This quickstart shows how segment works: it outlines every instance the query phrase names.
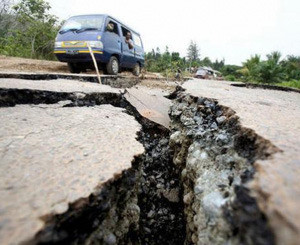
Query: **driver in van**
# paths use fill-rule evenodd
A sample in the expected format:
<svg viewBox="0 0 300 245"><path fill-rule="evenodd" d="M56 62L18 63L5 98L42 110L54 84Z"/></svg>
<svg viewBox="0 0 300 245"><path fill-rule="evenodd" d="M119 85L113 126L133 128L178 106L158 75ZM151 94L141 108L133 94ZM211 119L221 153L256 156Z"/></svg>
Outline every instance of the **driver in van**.
<svg viewBox="0 0 300 245"><path fill-rule="evenodd" d="M125 41L128 45L129 49L133 49L134 45L133 47L133 43L131 39L131 33L128 31L125 37Z"/></svg>

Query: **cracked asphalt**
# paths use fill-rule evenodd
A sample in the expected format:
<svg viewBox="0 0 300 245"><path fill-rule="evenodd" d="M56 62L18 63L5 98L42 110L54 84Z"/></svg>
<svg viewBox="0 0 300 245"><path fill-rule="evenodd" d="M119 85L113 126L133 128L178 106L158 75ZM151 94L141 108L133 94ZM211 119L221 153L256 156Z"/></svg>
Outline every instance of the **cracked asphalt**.
<svg viewBox="0 0 300 245"><path fill-rule="evenodd" d="M31 239L44 226L43 217L52 213L56 214L65 212L68 208L68 204L85 197L98 190L102 184L119 175L122 171L131 167L131 163L135 156L142 154L144 150L143 146L136 140L137 132L141 130L139 123L122 109L107 105L88 107L63 107L71 101L61 101L56 104L21 105L0 108L0 154L1 158L0 167L0 193L2 201L0 203L0 244L17 244ZM123 89L116 89L109 86L93 83L62 79L50 80L30 80L1 78L0 83L0 89L22 89L70 93L81 95L95 93L101 94L110 93L119 95L126 91ZM167 127L169 122L168 111L169 101L160 95L148 93L141 88L135 87L125 92L126 96L142 115L151 119ZM165 105L161 111L157 106L161 104ZM154 107L152 101L158 101Z"/></svg>
<svg viewBox="0 0 300 245"><path fill-rule="evenodd" d="M126 113L122 109L107 105L88 107L62 107L66 102L62 102L58 104L46 105L18 105L14 107L0 108L0 157L1 161L0 182L0 244L18 244L32 238L37 232L43 228L44 223L41 218L52 213L64 213L68 208L68 204L85 197L96 191L102 184L118 175L124 170L131 167L131 163L135 155L143 154L144 147L136 140L137 134L141 127L134 118Z"/></svg>
<svg viewBox="0 0 300 245"><path fill-rule="evenodd" d="M107 85L100 85L96 83L84 82L73 80L62 79L48 80L28 80L20 79L0 78L0 88L10 88L23 89L38 90L58 92L69 92L90 93L94 92L103 93L119 93L123 91L123 89L118 89L112 88Z"/></svg>
<svg viewBox="0 0 300 245"><path fill-rule="evenodd" d="M222 105L230 108L234 110L240 119L242 126L253 129L259 135L266 139L283 151L277 153L267 160L260 160L255 163L256 173L251 184L252 194L256 196L261 209L266 213L272 226L275 230L278 241L278 244L298 244L300 237L300 214L299 210L300 198L300 186L299 182L300 170L300 93L260 89L255 89L231 86L232 82L225 82L195 79L185 83L183 86L187 93L192 95L215 99Z"/></svg>
<svg viewBox="0 0 300 245"><path fill-rule="evenodd" d="M21 105L0 108L0 196L0 244L17 244L32 238L43 226L42 217L50 213L62 213L68 208L68 204L97 190L97 188L123 170L129 168L135 155L141 154L144 150L141 144L136 140L137 134L141 127L136 120L122 109L107 105L88 107L63 107L70 101L63 101L57 104ZM298 209L300 201L300 186L298 181L300 172L300 93L236 87L231 86L229 82L194 80L186 82L183 86L189 94L218 100L221 105L229 107L235 111L243 126L255 130L257 134L269 140L283 152L274 154L270 159L257 161L255 165L257 171L254 179L249 186L256 197L261 208L265 212L275 231L280 245L289 240L291 244L300 239L300 213ZM124 93L125 89L115 89L108 86L71 80L44 80L0 79L0 88L5 89L10 88L86 94L91 93ZM127 90L124 97L144 116L166 127L169 125L168 110L171 102L163 97L164 93L159 89L137 86Z"/></svg>

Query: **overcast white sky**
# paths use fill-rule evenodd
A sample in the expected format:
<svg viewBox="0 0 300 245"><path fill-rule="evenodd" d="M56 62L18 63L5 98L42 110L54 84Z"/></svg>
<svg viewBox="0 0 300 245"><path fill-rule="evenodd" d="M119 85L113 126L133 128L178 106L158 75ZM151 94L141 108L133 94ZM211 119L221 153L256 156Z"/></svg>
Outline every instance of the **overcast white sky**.
<svg viewBox="0 0 300 245"><path fill-rule="evenodd" d="M201 57L209 56L212 60L225 58L227 64L239 64L251 55L256 53L264 55L272 51L278 50L285 56L289 54L300 55L300 0L184 0L150 0L146 1L136 0L48 0L52 7L52 13L63 19L79 14L107 13L120 20L141 34L146 52L158 47L163 51L167 44L170 51L178 51L182 56L186 56L186 50L190 40L196 41L200 47Z"/></svg>

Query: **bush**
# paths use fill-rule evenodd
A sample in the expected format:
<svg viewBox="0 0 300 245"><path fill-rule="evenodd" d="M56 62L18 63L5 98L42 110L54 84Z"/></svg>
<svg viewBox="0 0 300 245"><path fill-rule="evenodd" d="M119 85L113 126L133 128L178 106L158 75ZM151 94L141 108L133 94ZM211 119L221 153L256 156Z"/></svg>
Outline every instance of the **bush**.
<svg viewBox="0 0 300 245"><path fill-rule="evenodd" d="M230 81L236 81L236 79L234 75L227 75L226 77L225 75L225 80Z"/></svg>

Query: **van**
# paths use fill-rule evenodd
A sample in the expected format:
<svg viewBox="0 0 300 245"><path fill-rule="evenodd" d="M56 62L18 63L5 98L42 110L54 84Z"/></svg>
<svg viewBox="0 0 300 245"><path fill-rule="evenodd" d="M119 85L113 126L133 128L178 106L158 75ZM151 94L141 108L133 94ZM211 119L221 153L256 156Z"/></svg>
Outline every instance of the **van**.
<svg viewBox="0 0 300 245"><path fill-rule="evenodd" d="M55 42L54 52L58 60L62 62L67 62L71 73L79 73L88 69L93 68L93 61L87 45L89 45L91 48L98 65L102 68L104 72L116 76L121 69L129 69L133 71L134 75L139 75L144 64L144 53L143 44L139 33L135 31L109 15L102 15L84 15L74 16L68 19L61 28L58 33Z"/></svg>

